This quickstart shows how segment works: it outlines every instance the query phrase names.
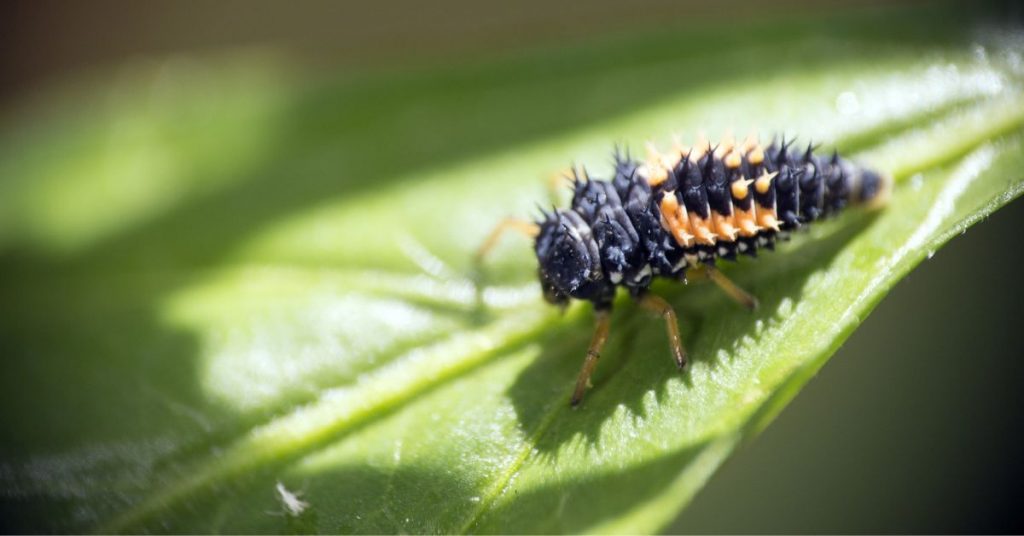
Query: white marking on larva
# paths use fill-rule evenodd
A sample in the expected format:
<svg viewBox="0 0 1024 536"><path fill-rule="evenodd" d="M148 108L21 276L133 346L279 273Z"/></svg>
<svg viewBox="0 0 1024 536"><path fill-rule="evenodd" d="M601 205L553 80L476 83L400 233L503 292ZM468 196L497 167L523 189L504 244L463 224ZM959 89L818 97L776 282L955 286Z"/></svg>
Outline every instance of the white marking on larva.
<svg viewBox="0 0 1024 536"><path fill-rule="evenodd" d="M299 499L299 495L290 491L279 481L277 481L275 488L279 500L284 508L287 515L295 517L299 516L309 507L309 503Z"/></svg>
<svg viewBox="0 0 1024 536"><path fill-rule="evenodd" d="M745 242L738 242L738 250L741 252L745 252L748 248L747 243Z"/></svg>
<svg viewBox="0 0 1024 536"><path fill-rule="evenodd" d="M684 257L680 259L678 263L673 267L673 272L677 272L687 267L689 264L687 260L684 255Z"/></svg>
<svg viewBox="0 0 1024 536"><path fill-rule="evenodd" d="M639 282L644 278L652 274L652 269L650 264L646 264L634 278L634 282Z"/></svg>
<svg viewBox="0 0 1024 536"><path fill-rule="evenodd" d="M570 236L574 241L583 241L583 237L580 229L570 220L570 224L566 226Z"/></svg>
<svg viewBox="0 0 1024 536"><path fill-rule="evenodd" d="M768 243L768 238L764 236L760 236L758 239L758 244L761 246L766 246Z"/></svg>
<svg viewBox="0 0 1024 536"><path fill-rule="evenodd" d="M724 256L728 254L729 252L728 248L722 246L718 248L718 252L719 256Z"/></svg>
<svg viewBox="0 0 1024 536"><path fill-rule="evenodd" d="M699 261L699 257L695 254L691 253L687 253L683 255L685 260L688 264L695 264Z"/></svg>
<svg viewBox="0 0 1024 536"><path fill-rule="evenodd" d="M613 284L618 284L621 282L623 275L621 272L611 272L609 276L610 280Z"/></svg>

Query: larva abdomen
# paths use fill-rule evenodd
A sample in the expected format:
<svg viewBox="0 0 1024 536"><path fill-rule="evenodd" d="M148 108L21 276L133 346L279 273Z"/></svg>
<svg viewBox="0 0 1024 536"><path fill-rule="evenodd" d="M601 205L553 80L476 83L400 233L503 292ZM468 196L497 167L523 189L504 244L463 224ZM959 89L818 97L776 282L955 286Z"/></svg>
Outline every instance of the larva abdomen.
<svg viewBox="0 0 1024 536"><path fill-rule="evenodd" d="M609 180L593 179L584 174L574 174L571 208L547 211L539 222L535 248L547 297L560 304L570 298L593 301L596 307L609 307L616 287L625 287L636 297L644 292L656 276L683 280L687 270L699 265L713 265L716 259L734 259L740 254L755 256L760 248L772 248L778 236L835 213L852 204L877 203L888 189L883 176L840 157L837 153L822 157L811 146L796 152L789 141L773 142L765 147L750 141L740 145L727 141L713 147L706 143L693 148L677 148L668 155L651 150L643 163L616 151L613 177Z"/></svg>

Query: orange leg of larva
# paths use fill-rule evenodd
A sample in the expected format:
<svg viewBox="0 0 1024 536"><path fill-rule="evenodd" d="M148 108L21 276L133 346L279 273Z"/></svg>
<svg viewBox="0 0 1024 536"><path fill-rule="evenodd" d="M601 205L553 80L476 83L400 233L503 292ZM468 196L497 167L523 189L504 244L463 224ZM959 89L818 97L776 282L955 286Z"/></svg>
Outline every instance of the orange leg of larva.
<svg viewBox="0 0 1024 536"><path fill-rule="evenodd" d="M506 231L513 230L532 238L537 236L540 230L538 225L532 222L512 217L506 217L490 233L477 251L474 259L479 263L483 261L486 256L494 247L498 242L501 237Z"/></svg>
<svg viewBox="0 0 1024 536"><path fill-rule="evenodd" d="M574 408L581 402L589 383L590 378L595 368L600 357L600 353L607 339L610 327L610 311L606 310L595 310L596 321L595 330L591 341L571 399L571 404Z"/></svg>
<svg viewBox="0 0 1024 536"><path fill-rule="evenodd" d="M679 369L682 370L687 366L687 355L679 332L677 315L671 305L661 297L653 294L647 293L638 302L640 306L659 315L664 318L671 348L673 355Z"/></svg>
<svg viewBox="0 0 1024 536"><path fill-rule="evenodd" d="M707 264L704 268L707 275L713 282L735 301L748 309L753 310L758 307L758 299L741 288L723 274L716 268Z"/></svg>

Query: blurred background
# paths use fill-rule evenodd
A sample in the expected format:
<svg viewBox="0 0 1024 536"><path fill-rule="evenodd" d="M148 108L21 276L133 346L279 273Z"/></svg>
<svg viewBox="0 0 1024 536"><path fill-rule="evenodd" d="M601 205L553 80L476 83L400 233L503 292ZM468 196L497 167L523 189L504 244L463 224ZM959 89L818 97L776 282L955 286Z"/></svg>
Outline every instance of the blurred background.
<svg viewBox="0 0 1024 536"><path fill-rule="evenodd" d="M1024 420L1024 348L1019 328L1022 317L1024 205L1017 201L957 239L903 280L769 429L734 455L669 530L681 532L1024 532L1024 463L1020 443ZM406 0L387 0L370 3L239 1L205 2L139 2L100 0L89 2L4 2L0 6L0 134L11 144L45 125L55 103L74 103L72 96L112 85L127 74L187 66L188 58L239 54L275 64L270 87L297 78L355 80L464 65L559 46L571 49L577 44L686 22L723 24L766 17L780 18L869 12L892 2L786 0L769 6L759 2L594 1L583 3L530 0L512 3L487 3L458 0L425 3ZM32 268L39 252L19 241L22 230L0 229L0 260L11 274ZM969 20L1021 20L1019 4L957 5ZM87 245L95 237L51 233L38 229L45 254L65 255ZM566 127L629 109L616 102L607 108L566 120ZM198 88L256 101L275 97L246 91L244 82L234 94L232 88ZM514 142L544 134L542 125L516 132ZM251 140L245 150L260 151L274 140ZM482 140L481 147L499 148L501 140ZM172 252L152 253L180 263ZM401 122L388 125L400 137Z"/></svg>
<svg viewBox="0 0 1024 536"><path fill-rule="evenodd" d="M113 67L135 58L204 53L245 46L267 47L286 52L290 62L317 69L382 69L495 57L505 52L577 41L590 36L632 32L686 21L717 22L763 17L781 17L890 4L884 0L828 0L821 2L790 0L774 2L768 10L759 2L675 2L667 0L644 0L636 4L609 0L595 0L584 4L527 0L513 4L449 0L430 4L405 0L387 0L363 3L308 0L289 6L270 0L207 2L158 2L138 3L119 0L100 0L86 5L48 0L37 2L7 2L2 8L2 92L6 98L33 92L49 84L68 84L75 74L92 74L96 67Z"/></svg>

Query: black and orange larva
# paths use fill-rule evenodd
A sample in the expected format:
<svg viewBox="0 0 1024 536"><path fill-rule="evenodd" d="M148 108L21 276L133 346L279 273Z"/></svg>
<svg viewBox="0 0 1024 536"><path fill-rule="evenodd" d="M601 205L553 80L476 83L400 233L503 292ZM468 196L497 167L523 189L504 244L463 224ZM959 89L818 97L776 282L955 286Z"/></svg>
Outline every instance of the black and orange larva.
<svg viewBox="0 0 1024 536"><path fill-rule="evenodd" d="M666 301L648 291L654 276L685 281L688 269L700 269L737 302L754 309L758 301L715 269L716 259L736 260L737 254L755 255L760 248L774 249L776 239L787 237L790 231L835 213L849 205L881 206L892 182L887 177L842 158L837 153L824 157L815 154L813 145L795 152L785 140L764 146L751 138L740 145L728 139L713 148L706 140L689 149L677 143L669 153L661 153L648 143L648 159L642 163L617 150L614 156L614 177L609 181L589 178L585 172L571 172L573 196L570 208L545 211L538 222L507 219L499 225L480 249L481 255L492 247L503 230L515 229L534 237L539 277L546 301L565 306L570 298L592 302L598 322L570 403L580 403L609 331L609 315L617 288L624 287L641 306L664 317L674 358L681 370L688 361L679 334L675 312Z"/></svg>

